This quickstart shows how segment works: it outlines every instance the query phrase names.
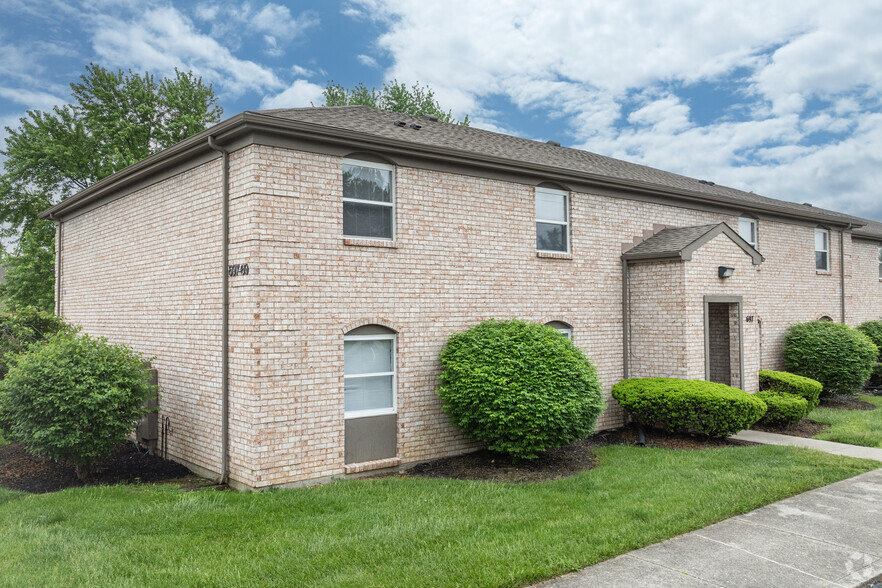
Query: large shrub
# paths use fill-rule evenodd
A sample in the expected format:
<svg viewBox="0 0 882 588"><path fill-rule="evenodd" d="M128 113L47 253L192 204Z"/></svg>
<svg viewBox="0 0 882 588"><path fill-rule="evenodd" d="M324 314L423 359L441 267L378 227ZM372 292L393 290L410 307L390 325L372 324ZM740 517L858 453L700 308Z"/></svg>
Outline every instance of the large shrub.
<svg viewBox="0 0 882 588"><path fill-rule="evenodd" d="M450 338L440 358L443 367L438 393L453 423L471 437L485 444L490 449L518 458L534 458L541 452L570 443L589 434L603 408L600 383L593 365L578 348L553 328L518 320L500 321L488 320Z"/></svg>
<svg viewBox="0 0 882 588"><path fill-rule="evenodd" d="M51 335L61 331L72 332L71 328L64 322L62 318L33 307L24 307L12 312L4 311L0 313L0 378L4 377L8 370L8 356L24 352L34 344L42 341Z"/></svg>
<svg viewBox="0 0 882 588"><path fill-rule="evenodd" d="M785 372L766 370L759 370L759 390L795 395L805 399L809 407L809 411L817 407L823 387L821 383L813 379Z"/></svg>
<svg viewBox="0 0 882 588"><path fill-rule="evenodd" d="M880 353L877 358L877 362L872 372L870 381L871 385L877 386L882 385L882 319L875 321L868 321L860 325L857 329L868 337L880 349Z"/></svg>
<svg viewBox="0 0 882 588"><path fill-rule="evenodd" d="M74 466L79 477L84 477L96 460L110 453L133 429L137 421L145 412L143 405L146 397L156 394L156 387L148 382L148 370L139 354L124 346L110 344L104 339L68 333L60 333L51 337L43 344L13 358L6 378L0 382L0 417L13 440L23 442L32 453Z"/></svg>
<svg viewBox="0 0 882 588"><path fill-rule="evenodd" d="M767 404L767 411L759 422L774 426L786 426L794 424L802 420L811 410L811 406L805 398L789 393L770 390L759 390L755 396Z"/></svg>
<svg viewBox="0 0 882 588"><path fill-rule="evenodd" d="M766 411L766 404L754 395L726 385L698 380L686 380L667 378L634 378L624 380L613 386L612 395L630 414L638 423L672 432L698 434L713 437L724 437L748 428L761 418Z"/></svg>
<svg viewBox="0 0 882 588"><path fill-rule="evenodd" d="M823 387L823 395L852 394L860 391L871 375L880 350L866 335L844 324L827 321L813 321L791 325L785 337L784 350L785 366L787 371L819 381Z"/></svg>

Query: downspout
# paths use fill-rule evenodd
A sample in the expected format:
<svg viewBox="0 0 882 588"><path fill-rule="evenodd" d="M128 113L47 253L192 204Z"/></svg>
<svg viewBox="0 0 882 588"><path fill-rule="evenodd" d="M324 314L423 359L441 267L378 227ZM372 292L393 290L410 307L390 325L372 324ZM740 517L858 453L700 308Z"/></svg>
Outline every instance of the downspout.
<svg viewBox="0 0 882 588"><path fill-rule="evenodd" d="M846 309L845 286L845 269L844 244L845 230L852 230L852 224L849 224L847 228L840 231L840 282L841 304L841 321L844 325L846 322Z"/></svg>
<svg viewBox="0 0 882 588"><path fill-rule="evenodd" d="M629 267L627 259L622 259L622 326L623 332L622 336L623 344L623 379L629 379L629 374L630 324L630 313L628 297L629 283Z"/></svg>
<svg viewBox="0 0 882 588"><path fill-rule="evenodd" d="M221 468L219 484L227 484L229 480L229 274L228 270L229 266L229 152L215 142L215 137L208 135L208 147L222 154L223 173L222 195L222 307L221 400Z"/></svg>
<svg viewBox="0 0 882 588"><path fill-rule="evenodd" d="M55 314L62 317L62 278L63 224L62 220L55 220L56 224L56 251L55 276Z"/></svg>

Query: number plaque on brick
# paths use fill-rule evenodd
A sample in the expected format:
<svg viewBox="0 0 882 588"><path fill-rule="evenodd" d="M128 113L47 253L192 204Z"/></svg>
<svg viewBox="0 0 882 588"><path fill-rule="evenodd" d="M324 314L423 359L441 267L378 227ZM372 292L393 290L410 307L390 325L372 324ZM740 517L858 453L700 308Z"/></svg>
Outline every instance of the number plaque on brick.
<svg viewBox="0 0 882 588"><path fill-rule="evenodd" d="M249 266L246 262L246 264L234 264L229 266L228 271L230 277L249 275Z"/></svg>

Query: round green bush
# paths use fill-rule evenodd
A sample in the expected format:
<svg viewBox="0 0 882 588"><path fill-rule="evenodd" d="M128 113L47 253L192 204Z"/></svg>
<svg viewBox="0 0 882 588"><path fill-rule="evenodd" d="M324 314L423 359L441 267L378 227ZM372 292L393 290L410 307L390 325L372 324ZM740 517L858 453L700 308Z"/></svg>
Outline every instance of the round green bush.
<svg viewBox="0 0 882 588"><path fill-rule="evenodd" d="M878 386L882 385L882 319L875 321L867 321L856 328L870 338L873 342L880 350L880 354L877 358L877 362L874 366L869 383L874 386Z"/></svg>
<svg viewBox="0 0 882 588"><path fill-rule="evenodd" d="M785 372L766 370L759 370L759 390L767 390L778 393L792 394L803 398L807 401L810 411L818 405L823 387L821 383L813 379Z"/></svg>
<svg viewBox="0 0 882 588"><path fill-rule="evenodd" d="M603 407L600 384L593 364L578 348L552 327L516 320L502 321L488 320L450 338L440 357L443 368L437 395L443 400L443 408L457 427L492 450L517 458L530 459L549 449L565 445L588 435Z"/></svg>
<svg viewBox="0 0 882 588"><path fill-rule="evenodd" d="M785 366L787 371L816 380L822 384L824 395L841 394L851 394L860 392L871 375L879 353L877 346L864 334L843 324L826 321L813 321L791 325L785 336L784 350Z"/></svg>
<svg viewBox="0 0 882 588"><path fill-rule="evenodd" d="M0 416L11 439L24 443L29 452L74 466L82 479L96 460L109 454L133 430L138 419L146 412L143 406L145 399L156 394L156 387L148 382L149 371L139 354L124 346L109 344L105 339L60 332L24 353L13 357L8 374L0 383Z"/></svg>
<svg viewBox="0 0 882 588"><path fill-rule="evenodd" d="M711 437L725 437L748 428L760 419L766 412L766 404L754 395L726 385L699 380L687 380L667 378L634 378L624 380L613 386L612 395L630 414L640 424L673 432L705 435Z"/></svg>
<svg viewBox="0 0 882 588"><path fill-rule="evenodd" d="M802 420L811 410L810 404L805 398L792 394L770 390L762 390L757 392L755 396L765 402L768 408L766 413L758 422L774 426L786 426L794 424Z"/></svg>

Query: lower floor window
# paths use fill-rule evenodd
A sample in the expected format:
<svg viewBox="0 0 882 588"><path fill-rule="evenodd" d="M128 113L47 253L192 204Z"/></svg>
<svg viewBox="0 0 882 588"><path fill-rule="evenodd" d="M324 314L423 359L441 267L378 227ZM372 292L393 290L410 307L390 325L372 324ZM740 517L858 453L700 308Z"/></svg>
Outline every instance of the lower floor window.
<svg viewBox="0 0 882 588"><path fill-rule="evenodd" d="M347 335L344 339L344 410L346 418L395 413L395 387L396 383L395 354L396 340L394 334L372 334L368 335Z"/></svg>

